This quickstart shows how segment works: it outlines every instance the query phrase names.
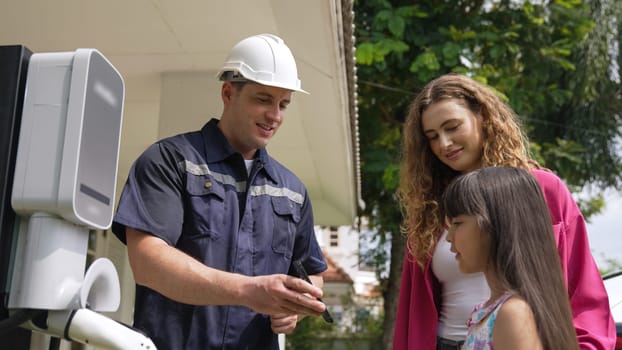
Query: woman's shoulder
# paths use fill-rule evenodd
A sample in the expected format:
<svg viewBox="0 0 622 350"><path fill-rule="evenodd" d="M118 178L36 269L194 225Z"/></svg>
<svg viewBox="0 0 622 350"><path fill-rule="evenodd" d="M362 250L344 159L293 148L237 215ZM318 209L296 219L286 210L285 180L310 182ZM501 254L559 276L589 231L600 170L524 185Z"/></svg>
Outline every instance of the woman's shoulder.
<svg viewBox="0 0 622 350"><path fill-rule="evenodd" d="M561 178L551 171L544 169L531 169L530 172L535 177L542 187L559 186L565 186Z"/></svg>
<svg viewBox="0 0 622 350"><path fill-rule="evenodd" d="M551 171L539 169L532 169L531 172L538 182L542 191L544 197L551 212L551 218L554 224L560 221L566 221L576 216L580 211L569 189L561 178Z"/></svg>
<svg viewBox="0 0 622 350"><path fill-rule="evenodd" d="M545 198L549 206L554 202L567 202L571 200L571 196L570 191L562 179L554 173L552 171L540 169L532 169L531 173L536 179L539 184Z"/></svg>

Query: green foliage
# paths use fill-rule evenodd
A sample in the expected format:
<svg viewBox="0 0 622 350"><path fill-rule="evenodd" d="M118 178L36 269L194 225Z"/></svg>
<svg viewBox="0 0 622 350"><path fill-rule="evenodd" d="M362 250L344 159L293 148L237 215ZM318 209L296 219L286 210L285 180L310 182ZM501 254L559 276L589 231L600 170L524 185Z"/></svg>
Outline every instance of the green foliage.
<svg viewBox="0 0 622 350"><path fill-rule="evenodd" d="M329 324L323 321L322 317L307 317L300 321L292 334L286 336L286 348L296 350L329 350L337 348L350 350L375 349L378 347L379 340L382 334L382 316L375 316L370 312L369 308L359 307L353 302L351 294L342 298L343 315L348 315L352 317L352 323L347 325L339 324L339 320L335 323Z"/></svg>
<svg viewBox="0 0 622 350"><path fill-rule="evenodd" d="M578 199L577 203L581 211L585 217L587 222L590 222L590 218L595 215L601 212L605 205L604 198L600 193L586 199Z"/></svg>
<svg viewBox="0 0 622 350"><path fill-rule="evenodd" d="M555 0L551 2L454 0L421 2L414 5L405 1L368 0L355 2L360 107L363 183L363 196L368 206L362 214L371 215L382 206L396 204L392 194L398 183L398 171L401 124L410 102L419 89L432 78L448 72L461 72L490 85L502 94L523 119L532 140L539 150L539 160L557 173L571 185L579 188L591 183L603 187L622 187L622 161L613 146L614 139L620 136L622 106L619 83L611 79L611 35L617 22L612 20L620 11L620 4L608 1ZM388 224L383 220L371 220L380 226ZM392 220L396 213L385 210Z"/></svg>
<svg viewBox="0 0 622 350"><path fill-rule="evenodd" d="M330 334L336 328L335 324L328 324L320 317L306 317L297 324L295 331L291 334L286 336L286 349L305 350L316 350L317 338L324 334Z"/></svg>
<svg viewBox="0 0 622 350"><path fill-rule="evenodd" d="M608 274L622 270L622 264L621 262L614 259L608 258L605 259L606 264L607 264L605 268L601 268L599 273L603 276Z"/></svg>

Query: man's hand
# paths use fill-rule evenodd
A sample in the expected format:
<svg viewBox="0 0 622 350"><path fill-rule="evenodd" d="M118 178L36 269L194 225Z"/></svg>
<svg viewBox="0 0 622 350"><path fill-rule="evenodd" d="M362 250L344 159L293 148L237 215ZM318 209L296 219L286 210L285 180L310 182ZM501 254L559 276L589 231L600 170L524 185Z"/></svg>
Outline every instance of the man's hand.
<svg viewBox="0 0 622 350"><path fill-rule="evenodd" d="M242 300L246 301L245 305L257 312L269 315L312 315L317 316L322 314L326 307L325 304L316 299L322 297L322 290L298 278L286 275L267 275L263 276L250 277L248 287L244 287L241 293L243 293Z"/></svg>
<svg viewBox="0 0 622 350"><path fill-rule="evenodd" d="M249 276L217 270L209 267L166 243L161 239L146 233L128 228L126 232L129 259L136 283L150 288L173 300L194 305L244 305L259 313L270 315L286 314L291 315L321 315L327 306L316 299L322 297L321 280L315 280L316 276L310 276L318 286L312 285L301 279L283 274L256 276Z"/></svg>
<svg viewBox="0 0 622 350"><path fill-rule="evenodd" d="M292 333L295 328L297 324L298 319L298 315L280 314L270 316L271 322L271 330L276 334L284 333L282 334L288 334Z"/></svg>

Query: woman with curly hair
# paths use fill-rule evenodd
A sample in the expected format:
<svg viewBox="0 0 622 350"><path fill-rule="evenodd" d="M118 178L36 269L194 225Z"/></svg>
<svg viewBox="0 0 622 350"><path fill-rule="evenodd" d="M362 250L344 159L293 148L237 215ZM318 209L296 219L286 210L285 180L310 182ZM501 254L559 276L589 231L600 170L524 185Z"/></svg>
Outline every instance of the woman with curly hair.
<svg viewBox="0 0 622 350"><path fill-rule="evenodd" d="M455 177L485 166L511 166L529 170L539 183L548 206L573 316L574 326L581 349L613 349L615 342L615 326L609 308L607 295L600 275L590 251L585 221L576 203L562 180L551 172L544 169L529 156L527 138L512 109L499 98L492 89L463 75L447 74L429 82L416 97L411 106L403 129L403 156L400 183L398 194L404 215L403 230L408 239L408 248L404 261L394 338L394 349L423 350L459 349L464 341L467 330L466 321L474 306L490 298L490 290L482 273L465 274L460 271L445 239L447 232L444 225L445 214L440 206L441 197L446 188Z"/></svg>

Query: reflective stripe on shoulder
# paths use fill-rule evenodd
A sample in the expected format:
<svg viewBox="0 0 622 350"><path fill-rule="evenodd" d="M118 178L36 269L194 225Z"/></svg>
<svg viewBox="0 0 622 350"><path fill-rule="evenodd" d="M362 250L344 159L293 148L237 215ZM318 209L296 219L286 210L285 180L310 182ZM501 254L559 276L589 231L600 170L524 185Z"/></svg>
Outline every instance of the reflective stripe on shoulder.
<svg viewBox="0 0 622 350"><path fill-rule="evenodd" d="M210 175L217 181L225 185L229 185L235 187L237 192L244 192L246 187L246 181L236 181L235 178L230 175L214 172L212 172L206 164L195 164L190 161L187 160L180 162L180 165L186 172L197 176Z"/></svg>
<svg viewBox="0 0 622 350"><path fill-rule="evenodd" d="M179 166L185 171L191 174L198 176L211 174L211 172L206 164L201 164L199 165L186 160L179 162Z"/></svg>
<svg viewBox="0 0 622 350"><path fill-rule="evenodd" d="M231 175L214 172L212 172L206 164L195 164L190 161L186 160L181 162L180 163L181 168L188 173L198 176L206 175L210 175L217 181L223 184L234 186L237 192L244 192L246 187L246 181L237 181ZM256 186L252 186L249 193L253 196L257 196L266 195L276 197L286 197L294 202L302 205L304 201L304 195L286 188L280 188L272 186L265 184L267 185Z"/></svg>

